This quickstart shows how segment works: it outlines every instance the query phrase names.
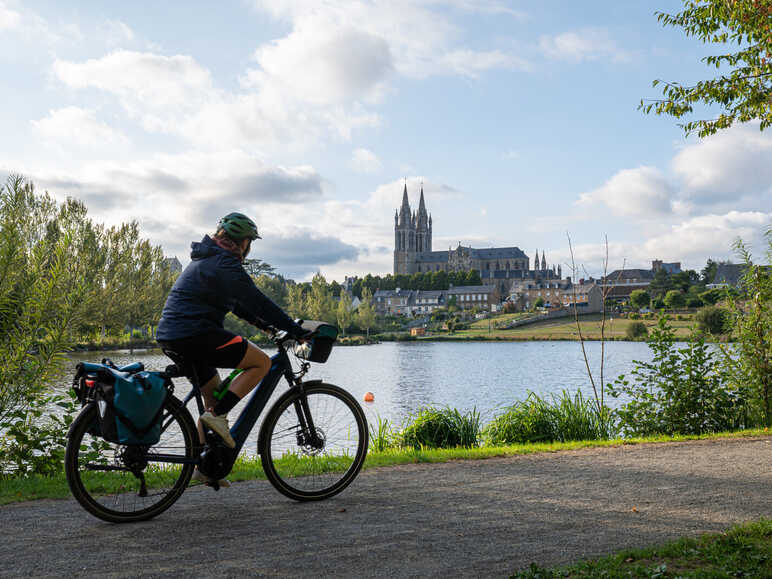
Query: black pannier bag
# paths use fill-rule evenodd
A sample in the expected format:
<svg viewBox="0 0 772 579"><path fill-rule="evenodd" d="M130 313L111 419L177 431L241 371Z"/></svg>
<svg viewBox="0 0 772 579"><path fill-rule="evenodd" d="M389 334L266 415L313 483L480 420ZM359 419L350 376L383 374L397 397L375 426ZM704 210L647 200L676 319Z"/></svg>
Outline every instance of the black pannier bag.
<svg viewBox="0 0 772 579"><path fill-rule="evenodd" d="M329 357L333 346L337 338L338 330L336 326L320 321L303 321L301 325L303 329L313 333L311 338L306 344L297 344L294 349L294 353L300 358L311 362L322 363L326 362Z"/></svg>
<svg viewBox="0 0 772 579"><path fill-rule="evenodd" d="M110 442L128 445L153 445L159 441L161 430L161 419L164 403L168 394L167 379L158 372L144 372L140 364L133 364L120 369L102 364L81 363L78 367L73 385L79 400L84 405L95 401L97 407L98 421L92 427L90 432Z"/></svg>

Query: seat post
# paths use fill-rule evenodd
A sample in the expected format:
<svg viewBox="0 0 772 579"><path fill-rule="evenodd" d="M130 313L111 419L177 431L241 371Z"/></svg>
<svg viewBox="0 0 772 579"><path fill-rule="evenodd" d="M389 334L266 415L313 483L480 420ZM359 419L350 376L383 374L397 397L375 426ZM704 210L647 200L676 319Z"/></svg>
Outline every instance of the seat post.
<svg viewBox="0 0 772 579"><path fill-rule="evenodd" d="M196 365L188 363L183 355L177 352L167 348L162 348L163 353L172 360L177 366L181 376L187 377L192 386L191 393L185 399L183 403L185 406L190 398L195 397L199 413L201 415L205 411L198 377L195 366Z"/></svg>

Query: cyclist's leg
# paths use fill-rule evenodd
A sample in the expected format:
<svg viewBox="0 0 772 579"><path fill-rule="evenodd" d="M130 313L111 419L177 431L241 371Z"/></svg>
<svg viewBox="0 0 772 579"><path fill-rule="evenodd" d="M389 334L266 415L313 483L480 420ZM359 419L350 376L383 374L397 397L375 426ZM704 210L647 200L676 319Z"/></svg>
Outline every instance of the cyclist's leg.
<svg viewBox="0 0 772 579"><path fill-rule="evenodd" d="M229 390L233 391L236 395L242 398L252 390L267 374L271 366L270 358L260 349L254 343L248 342L247 350L243 358L237 367L245 370L235 378L230 386Z"/></svg>
<svg viewBox="0 0 772 579"><path fill-rule="evenodd" d="M213 414L217 416L226 414L263 379L270 369L271 362L269 357L251 342L246 342L246 349L241 360L236 366L244 371L232 380L228 390L214 408Z"/></svg>

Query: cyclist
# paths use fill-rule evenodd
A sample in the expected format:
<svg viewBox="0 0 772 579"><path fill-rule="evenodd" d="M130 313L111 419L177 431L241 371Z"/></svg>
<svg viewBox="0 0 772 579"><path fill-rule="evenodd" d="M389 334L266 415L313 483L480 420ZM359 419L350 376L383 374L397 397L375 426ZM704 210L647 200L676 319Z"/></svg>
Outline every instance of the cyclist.
<svg viewBox="0 0 772 579"><path fill-rule="evenodd" d="M191 262L179 276L167 298L157 330L156 338L161 346L179 353L194 367L206 407L199 420L217 434L229 448L235 447L235 442L230 434L227 413L264 378L270 368L270 358L254 344L223 328L224 318L228 311L259 327L270 325L286 331L300 340L306 332L258 289L242 265L254 240L261 238L254 222L244 214L233 212L220 219L216 232L212 237L205 235L202 241L191 243ZM213 395L222 382L217 371L218 367L243 369L241 373L233 379L224 395L218 400ZM206 482L212 482L196 469L194 479Z"/></svg>

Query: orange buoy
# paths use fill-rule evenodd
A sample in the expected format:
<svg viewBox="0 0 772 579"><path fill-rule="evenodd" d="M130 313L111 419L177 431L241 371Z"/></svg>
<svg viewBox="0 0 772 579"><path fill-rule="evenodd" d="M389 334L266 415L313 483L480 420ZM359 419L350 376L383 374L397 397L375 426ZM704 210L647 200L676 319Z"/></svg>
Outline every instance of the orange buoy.
<svg viewBox="0 0 772 579"><path fill-rule="evenodd" d="M364 401L367 402L374 402L374 394L371 392L366 392L364 395Z"/></svg>

